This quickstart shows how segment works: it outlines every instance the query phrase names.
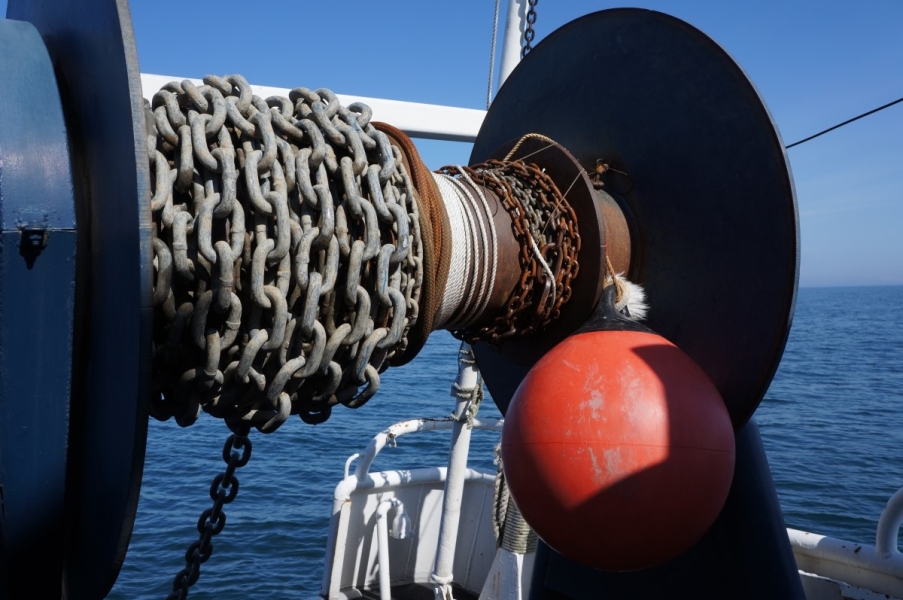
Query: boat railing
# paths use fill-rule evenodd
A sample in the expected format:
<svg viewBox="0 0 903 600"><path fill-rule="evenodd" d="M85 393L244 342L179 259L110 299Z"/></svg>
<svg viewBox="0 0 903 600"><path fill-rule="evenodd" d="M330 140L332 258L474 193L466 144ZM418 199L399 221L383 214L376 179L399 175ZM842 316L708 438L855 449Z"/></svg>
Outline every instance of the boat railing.
<svg viewBox="0 0 903 600"><path fill-rule="evenodd" d="M787 530L808 597L822 597L826 586L839 587L842 595L864 590L898 598L903 597L903 554L898 550L899 530L903 522L903 488L890 498L879 519L874 546L856 543L791 528ZM373 487L378 488L434 478L434 471L439 471L439 479L445 480L446 469L417 469L401 473L370 473L376 458L385 447L394 445L398 438L409 434L430 431L451 430L456 422L453 417L412 419L396 423L371 438L363 452L352 454L345 463L343 480L335 489L336 510L356 490ZM501 431L504 419L474 419L473 428Z"/></svg>
<svg viewBox="0 0 903 600"><path fill-rule="evenodd" d="M451 430L456 421L451 417L434 419L430 418L411 419L394 424L373 437L363 453L350 456L345 465L345 478L349 478L350 468L354 460L358 460L354 473L355 478L360 481L367 477L371 466L376 457L386 445L393 444L399 437L413 433L428 431ZM483 419L473 418L473 429L501 431L504 419L487 418Z"/></svg>
<svg viewBox="0 0 903 600"><path fill-rule="evenodd" d="M903 558L898 547L898 537L900 528L903 523L903 487L890 498L879 519L876 535L876 549L882 557L887 559L896 558L903 564Z"/></svg>
<svg viewBox="0 0 903 600"><path fill-rule="evenodd" d="M803 574L804 586L826 585L831 584L846 588L851 586L868 590L896 598L903 597L903 555L898 548L899 529L903 523L903 488L900 488L889 500L878 521L875 546L861 544L789 528L788 533L798 567Z"/></svg>
<svg viewBox="0 0 903 600"><path fill-rule="evenodd" d="M356 102L361 102L369 106L379 116L379 120L391 123L413 138L465 142L472 143L476 138L487 111L477 109L341 94L336 94L339 101L344 107ZM153 95L171 81L183 81L187 79L198 86L203 85L203 80L176 76L149 74L140 74L144 96L149 101L153 101ZM291 89L251 84L252 93L262 98L273 96L289 97Z"/></svg>
<svg viewBox="0 0 903 600"><path fill-rule="evenodd" d="M430 490L441 490L453 469L443 466L395 470L371 471L375 459L386 446L393 446L399 438L412 433L447 430L452 431L462 424L453 417L412 419L396 423L372 437L363 451L349 456L344 465L344 477L335 488L329 534L327 538L326 561L321 589L321 598L335 599L349 597L350 587L378 587L381 597L389 597L390 575L393 582L409 581L427 583L434 566L434 557L439 546L440 527L437 519L421 520L422 514L436 514L442 510L443 497L433 495ZM464 550L453 554L452 560L460 569L460 585L468 584L478 592L492 560L495 538L488 524L495 480L494 470L469 468L465 463L461 475L468 490L462 500L472 508L464 536L471 541ZM411 540L392 540L394 550L390 549L388 537L395 537L391 531L382 531L391 510L410 511L413 527ZM503 419L473 417L471 428L501 432ZM380 509L387 511L380 521ZM378 581L372 576L374 571L380 576Z"/></svg>

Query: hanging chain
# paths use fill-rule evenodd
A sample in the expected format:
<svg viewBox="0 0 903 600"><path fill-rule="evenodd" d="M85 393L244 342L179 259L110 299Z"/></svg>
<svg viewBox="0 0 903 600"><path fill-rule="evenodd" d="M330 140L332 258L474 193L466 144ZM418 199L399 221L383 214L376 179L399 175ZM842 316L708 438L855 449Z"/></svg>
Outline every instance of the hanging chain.
<svg viewBox="0 0 903 600"><path fill-rule="evenodd" d="M521 53L521 61L532 49L532 43L535 37L535 32L533 27L536 22L537 17L536 6L539 0L528 0L529 7L526 16L526 22L527 24L523 34L523 39Z"/></svg>
<svg viewBox="0 0 903 600"><path fill-rule="evenodd" d="M251 455L252 446L246 431L230 435L223 448L222 458L227 465L225 471L214 478L210 488L210 496L213 501L213 507L203 511L196 526L201 537L188 547L185 556L186 566L178 573L173 582L172 591L166 600L184 600L187 596L189 588L197 582L200 574L200 566L210 558L213 548L211 541L213 536L217 535L225 528L226 516L222 508L234 500L238 492L239 484L238 478L234 474L237 469L246 465Z"/></svg>
<svg viewBox="0 0 903 600"><path fill-rule="evenodd" d="M495 193L512 220L512 227L520 247L519 254L521 277L508 299L505 311L499 314L490 324L475 330L452 331L454 336L470 343L484 341L493 344L516 334L526 336L543 328L559 316L561 307L570 299L572 292L570 285L579 270L578 255L581 244L575 213L552 179L536 165L530 163L490 160L477 165L462 168L478 186L484 186ZM447 166L437 171L450 176L461 174L459 167Z"/></svg>
<svg viewBox="0 0 903 600"><path fill-rule="evenodd" d="M344 108L329 89L296 88L286 97L259 98L242 76L207 76L200 87L187 80L169 83L155 95L148 114L148 140L153 189L154 308L155 312L152 416L162 420L174 417L181 426L193 424L202 409L235 425L250 424L265 432L275 431L292 413L311 423L324 422L337 402L356 409L379 389L379 374L407 347L407 334L418 318L423 272L423 251L418 210L411 181L398 148L370 123L371 109L359 102Z"/></svg>

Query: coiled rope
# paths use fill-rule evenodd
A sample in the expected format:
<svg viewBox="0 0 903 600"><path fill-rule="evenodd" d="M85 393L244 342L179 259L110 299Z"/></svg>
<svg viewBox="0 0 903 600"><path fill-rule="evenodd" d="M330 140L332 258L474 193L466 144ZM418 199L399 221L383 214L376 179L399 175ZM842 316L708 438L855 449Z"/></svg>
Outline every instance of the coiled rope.
<svg viewBox="0 0 903 600"><path fill-rule="evenodd" d="M443 299L435 320L436 328L463 329L471 325L482 315L492 294L498 266L498 238L489 204L484 193L465 172L460 179L446 174L434 173L434 178L442 194L452 231L452 262Z"/></svg>
<svg viewBox="0 0 903 600"><path fill-rule="evenodd" d="M519 245L520 279L507 300L504 310L493 316L490 323L475 327L473 321L461 325L446 323L455 336L468 342L485 341L494 344L513 335L526 336L545 327L560 315L561 308L571 297L570 283L579 271L578 255L581 243L576 216L570 205L553 180L536 165L519 161L492 160L470 167L448 166L438 170L439 174L469 182L476 190L490 189L511 218L513 232ZM450 200L443 191L443 197L448 205ZM472 276L464 284L474 284ZM496 268L497 258L490 267Z"/></svg>

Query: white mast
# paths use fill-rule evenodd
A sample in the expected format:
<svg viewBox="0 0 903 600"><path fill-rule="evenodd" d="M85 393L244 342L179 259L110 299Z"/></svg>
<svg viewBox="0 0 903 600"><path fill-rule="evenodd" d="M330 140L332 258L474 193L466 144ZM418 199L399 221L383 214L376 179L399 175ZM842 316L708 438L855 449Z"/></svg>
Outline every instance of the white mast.
<svg viewBox="0 0 903 600"><path fill-rule="evenodd" d="M497 89L501 87L504 82L519 62L521 57L521 42L526 25L526 12L527 0L510 0L508 8L499 77Z"/></svg>

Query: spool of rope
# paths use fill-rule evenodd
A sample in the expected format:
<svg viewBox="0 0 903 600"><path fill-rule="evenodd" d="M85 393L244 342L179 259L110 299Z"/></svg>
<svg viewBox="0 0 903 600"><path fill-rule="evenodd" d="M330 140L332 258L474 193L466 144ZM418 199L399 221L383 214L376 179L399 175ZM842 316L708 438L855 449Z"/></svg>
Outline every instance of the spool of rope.
<svg viewBox="0 0 903 600"><path fill-rule="evenodd" d="M571 297L570 284L580 268L577 259L581 244L576 215L554 181L536 164L493 160L471 167L445 167L438 172L437 179L452 226L453 264L435 326L448 328L458 337L469 342L484 341L494 344L507 337L526 336L542 329L559 316L561 308ZM487 304L499 269L499 237L502 233L512 239L520 269L516 279L506 291L507 297L496 305ZM510 226L497 230L493 221L494 212L490 207L486 196L490 194L510 218ZM481 271L460 273L469 265L457 265L458 257L482 267ZM492 256L490 260L487 244L491 244Z"/></svg>
<svg viewBox="0 0 903 600"><path fill-rule="evenodd" d="M483 190L476 186L466 173L460 178L436 172L434 179L439 187L448 216L452 235L452 259L444 295L434 322L434 328L464 329L473 324L485 311L494 286L498 265L498 238L490 207Z"/></svg>

